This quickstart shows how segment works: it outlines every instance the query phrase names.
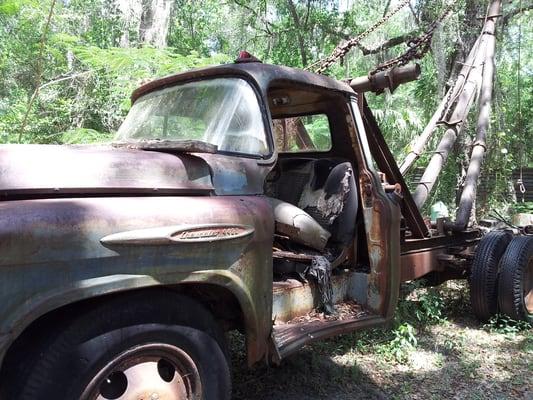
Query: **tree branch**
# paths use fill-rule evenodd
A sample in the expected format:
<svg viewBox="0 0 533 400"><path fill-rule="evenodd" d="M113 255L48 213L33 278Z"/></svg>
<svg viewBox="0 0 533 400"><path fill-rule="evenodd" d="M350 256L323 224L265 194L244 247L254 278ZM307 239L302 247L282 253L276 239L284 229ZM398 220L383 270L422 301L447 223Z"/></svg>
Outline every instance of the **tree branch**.
<svg viewBox="0 0 533 400"><path fill-rule="evenodd" d="M383 42L379 45L373 48L368 48L359 43L357 46L362 52L364 56L365 55L375 54L381 52L385 50L407 42L415 37L417 32L413 31L406 34L400 35L389 39ZM332 30L326 28L322 28L325 32L332 34L345 40L349 40L351 38L350 35L344 33Z"/></svg>
<svg viewBox="0 0 533 400"><path fill-rule="evenodd" d="M88 71L84 71L82 72L69 75L65 75L57 77L50 81L43 84L39 87L39 91L49 86L68 80L72 80L80 76L87 75L94 71L89 70Z"/></svg>
<svg viewBox="0 0 533 400"><path fill-rule="evenodd" d="M260 16L258 12L254 9L245 3L238 0L233 0L234 3L238 6L246 10L252 14L255 18L253 19L262 21L265 25L264 29L260 28L256 28L266 33L270 36L274 35L272 28L275 26L270 22L264 16Z"/></svg>
<svg viewBox="0 0 533 400"><path fill-rule="evenodd" d="M39 53L37 61L36 82L36 88L30 99L28 103L27 109L20 127L18 137L18 143L20 143L27 123L30 112L34 102L38 95L41 83L43 71L43 57L46 38L52 18L55 6L57 0L52 0L49 12L42 34L41 38L40 43Z"/></svg>
<svg viewBox="0 0 533 400"><path fill-rule="evenodd" d="M309 16L310 14L311 0L309 0L307 1L306 14L304 19L304 23L303 26L306 27L307 27Z"/></svg>
<svg viewBox="0 0 533 400"><path fill-rule="evenodd" d="M515 16L526 11L533 9L533 5L526 5L528 6L523 6L522 9L518 8L514 9L516 10L511 11L507 14L503 16L503 18L502 22L504 26L507 25L510 20Z"/></svg>
<svg viewBox="0 0 533 400"><path fill-rule="evenodd" d="M305 49L305 44L304 39L302 35L302 28L298 14L295 6L292 0L287 0L287 4L291 15L293 19L296 29L296 33L300 51L301 55L302 63L303 67L307 67L307 57Z"/></svg>
<svg viewBox="0 0 533 400"><path fill-rule="evenodd" d="M391 0L387 0L387 2L384 9L382 17L385 17L387 13L390 6Z"/></svg>
<svg viewBox="0 0 533 400"><path fill-rule="evenodd" d="M387 40L382 43L376 47L372 48L367 48L361 45L359 46L363 54L364 55L375 54L381 52L385 50L407 42L415 37L415 32L411 32L406 34L397 36Z"/></svg>
<svg viewBox="0 0 533 400"><path fill-rule="evenodd" d="M411 3L409 3L409 8L414 18L417 25L420 25L420 20L413 7Z"/></svg>

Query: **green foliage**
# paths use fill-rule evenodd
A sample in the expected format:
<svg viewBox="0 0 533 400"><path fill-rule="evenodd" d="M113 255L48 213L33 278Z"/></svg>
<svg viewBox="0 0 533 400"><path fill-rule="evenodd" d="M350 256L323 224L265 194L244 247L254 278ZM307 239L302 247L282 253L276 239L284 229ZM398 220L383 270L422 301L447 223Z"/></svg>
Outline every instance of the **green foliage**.
<svg viewBox="0 0 533 400"><path fill-rule="evenodd" d="M61 143L68 144L100 143L110 141L113 137L109 134L99 132L93 129L79 128L75 128L62 133L61 136Z"/></svg>
<svg viewBox="0 0 533 400"><path fill-rule="evenodd" d="M307 131L310 136L315 148L319 150L323 150L328 151L331 147L331 134L328 120L326 115L317 115L310 117L304 118L304 125Z"/></svg>
<svg viewBox="0 0 533 400"><path fill-rule="evenodd" d="M512 209L513 213L526 213L533 214L533 202L518 202L513 205Z"/></svg>
<svg viewBox="0 0 533 400"><path fill-rule="evenodd" d="M418 320L423 323L428 323L441 322L443 319L443 313L444 305L442 297L439 294L437 290L433 288L429 288L419 297L420 307L415 311L415 315Z"/></svg>
<svg viewBox="0 0 533 400"><path fill-rule="evenodd" d="M92 72L92 77L85 85L84 89L90 92L87 97L92 104L94 99L99 102L86 109L98 113L90 117L95 117L102 123L96 130L112 130L116 129L129 109L130 105L129 96L131 92L141 84L153 78L167 75L202 66L217 64L228 61L228 57L223 55L216 55L204 57L194 52L187 55L180 55L170 48L158 49L150 47L134 48L113 48L103 49L93 46L89 47L77 47L72 50L82 66Z"/></svg>
<svg viewBox="0 0 533 400"><path fill-rule="evenodd" d="M95 131L108 138L120 123L129 107L129 97L132 90L148 79L200 66L228 62L243 48L267 62L304 67L329 54L340 41L363 32L384 15L386 1L340 2L333 0L232 0L225 2L210 0L173 0L168 11L167 48L154 48L145 36L147 18L151 2L107 0L73 0L56 3L50 28L45 36L42 78L37 82L37 63L44 25L50 10L52 0L0 0L0 143L22 142L63 143L75 132L76 141L93 140ZM528 23L531 11L509 17L498 33L497 75L493 116L483 179L490 196L479 201L478 208L485 213L494 208L506 211L509 207L509 175L520 165L533 163L532 129L533 91L532 60L530 51L533 27ZM436 32L432 50L421 62L422 76L417 82L399 87L394 93L380 96L368 95L367 99L395 156L400 160L409 152L414 138L421 132L444 93L450 72L468 49L479 32L481 22L475 18L484 11L485 1L478 0L469 2L458 2L452 14ZM340 62L329 68L328 75L338 78L366 75L375 65L406 51L406 42L379 50L379 45L394 37L420 35L448 3L443 0L423 0L405 8L366 38ZM459 145L428 203L442 199L453 212L458 173L464 158ZM425 166L438 140L436 136L417 165ZM322 128L317 126L313 138L321 145L326 145ZM519 24L522 20L521 62L518 66ZM505 4L504 15L516 12L516 4ZM470 120L467 135L473 138L475 120ZM38 93L28 113L28 102L37 89ZM24 129L21 124L27 112L28 116ZM521 69L520 86L516 74Z"/></svg>
<svg viewBox="0 0 533 400"><path fill-rule="evenodd" d="M416 348L418 342L416 336L416 330L410 323L402 323L397 328L392 331L392 339L386 343L378 347L377 352L389 360L394 360L400 363L407 363L409 355L412 350Z"/></svg>
<svg viewBox="0 0 533 400"><path fill-rule="evenodd" d="M0 2L0 16L11 16L17 14L19 11L21 6L21 2L17 0L4 0Z"/></svg>
<svg viewBox="0 0 533 400"><path fill-rule="evenodd" d="M375 351L387 360L403 364L408 363L410 354L417 349L419 333L427 330L430 325L446 323L447 319L445 311L451 308L447 298L441 289L433 288L426 288L423 281L414 281L402 285L401 296L395 315L395 317L390 330L378 329L358 334L356 345L358 351L363 353ZM342 342L339 348L339 352L346 351L346 347L353 346L353 340L347 340L346 343Z"/></svg>
<svg viewBox="0 0 533 400"><path fill-rule="evenodd" d="M531 324L525 321L516 321L512 319L507 316L500 314L496 314L498 315L493 316L484 327L487 331L492 332L509 335L514 335L526 331L530 331L532 327Z"/></svg>

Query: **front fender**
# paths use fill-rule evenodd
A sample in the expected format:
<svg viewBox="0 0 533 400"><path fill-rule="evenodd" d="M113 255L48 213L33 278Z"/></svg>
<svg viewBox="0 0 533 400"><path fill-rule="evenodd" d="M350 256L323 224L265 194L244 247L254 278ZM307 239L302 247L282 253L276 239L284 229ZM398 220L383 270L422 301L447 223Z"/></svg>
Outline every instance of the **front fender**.
<svg viewBox="0 0 533 400"><path fill-rule="evenodd" d="M239 302L244 315L250 364L257 361L265 354L271 327L272 287L272 243L274 226L271 206L262 196L190 197L158 197L59 199L12 201L0 203L0 326L0 343L4 349L33 321L51 311L71 303L116 292L162 285L173 286L188 283L205 283L219 285L231 291ZM215 240L206 233L206 227L222 237ZM222 233L214 231L224 226L230 228Z"/></svg>
<svg viewBox="0 0 533 400"><path fill-rule="evenodd" d="M8 347L31 323L40 317L67 305L101 296L146 288L174 285L178 281L180 285L191 283L218 285L230 291L236 298L243 313L248 349L248 357L255 362L260 358L265 349L262 345L267 339L260 340L262 328L253 297L240 277L230 271L220 270L195 271L191 274L171 274L158 279L152 276L144 275L112 275L88 279L79 281L41 293L39 293L19 306L10 315L14 317L4 321L4 325L12 327L10 331L0 336L0 359L2 359Z"/></svg>

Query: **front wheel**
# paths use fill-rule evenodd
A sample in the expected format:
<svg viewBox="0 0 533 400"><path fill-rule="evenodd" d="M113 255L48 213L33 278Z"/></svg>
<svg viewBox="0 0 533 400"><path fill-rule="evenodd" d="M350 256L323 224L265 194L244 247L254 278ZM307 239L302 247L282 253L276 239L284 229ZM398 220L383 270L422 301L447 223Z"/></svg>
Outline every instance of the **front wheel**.
<svg viewBox="0 0 533 400"><path fill-rule="evenodd" d="M52 331L35 350L20 359L21 351L14 355L10 371L14 379L6 381L10 397L19 400L179 400L230 400L230 374L225 349L224 336L211 314L200 304L185 296L157 294L148 296L140 294L110 301L79 313L77 317Z"/></svg>
<svg viewBox="0 0 533 400"><path fill-rule="evenodd" d="M114 333L106 334L107 338L98 337L76 348L77 357L90 361L82 366L79 372L84 376L93 378L85 385L81 385L73 390L75 394L84 386L80 400L119 400L142 399L152 400L213 399L223 398L229 387L229 372L224 355L214 339L202 332L188 327L151 324L134 327ZM103 341L109 342L105 348L101 346Z"/></svg>

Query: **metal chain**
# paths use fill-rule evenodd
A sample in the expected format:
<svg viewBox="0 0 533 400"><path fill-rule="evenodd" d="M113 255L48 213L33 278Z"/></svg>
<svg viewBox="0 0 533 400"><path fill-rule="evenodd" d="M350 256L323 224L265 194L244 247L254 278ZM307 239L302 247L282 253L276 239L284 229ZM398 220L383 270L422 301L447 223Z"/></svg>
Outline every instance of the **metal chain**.
<svg viewBox="0 0 533 400"><path fill-rule="evenodd" d="M353 47L358 45L362 40L372 33L396 14L403 8L409 4L411 0L404 0L391 12L384 16L368 29L359 35L337 46L329 56L314 63L307 67L308 70L315 68L315 73L322 74L339 59L344 57Z"/></svg>
<svg viewBox="0 0 533 400"><path fill-rule="evenodd" d="M452 104L452 97L455 91L455 86L457 82L457 77L455 77L451 82L449 85L449 89L446 98L441 114L437 123L442 123L446 118L449 112L451 104Z"/></svg>
<svg viewBox="0 0 533 400"><path fill-rule="evenodd" d="M417 38L410 40L407 44L409 48L406 52L399 56L389 60L379 65L368 74L373 75L379 72L387 70L395 66L401 66L405 65L411 61L417 59L422 59L430 49L433 36L436 29L440 24L451 12L457 0L454 0L435 21L430 24L426 32Z"/></svg>

